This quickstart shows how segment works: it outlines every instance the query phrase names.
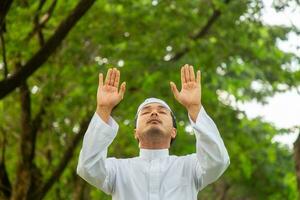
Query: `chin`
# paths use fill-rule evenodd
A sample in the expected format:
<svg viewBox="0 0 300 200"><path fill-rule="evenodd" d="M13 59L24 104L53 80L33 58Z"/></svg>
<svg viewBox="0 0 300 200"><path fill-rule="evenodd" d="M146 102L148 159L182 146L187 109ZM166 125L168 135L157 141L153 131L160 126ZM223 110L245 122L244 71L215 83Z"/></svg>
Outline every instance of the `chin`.
<svg viewBox="0 0 300 200"><path fill-rule="evenodd" d="M165 135L163 131L158 127L154 126L153 126L149 128L143 133L146 135Z"/></svg>

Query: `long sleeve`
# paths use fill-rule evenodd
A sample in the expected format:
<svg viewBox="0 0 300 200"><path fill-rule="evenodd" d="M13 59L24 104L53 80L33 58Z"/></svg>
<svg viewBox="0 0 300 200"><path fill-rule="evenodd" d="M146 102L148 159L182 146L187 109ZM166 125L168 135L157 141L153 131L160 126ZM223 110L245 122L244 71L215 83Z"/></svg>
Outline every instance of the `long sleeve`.
<svg viewBox="0 0 300 200"><path fill-rule="evenodd" d="M107 151L108 147L116 136L119 127L112 117L109 118L108 124L103 121L97 113L95 113L92 118L85 134L83 140L82 148L80 152L79 159L77 167L77 174L87 181L87 182L96 187L102 190L108 194L112 193L114 189L116 169L116 163L114 158L107 158Z"/></svg>
<svg viewBox="0 0 300 200"><path fill-rule="evenodd" d="M190 122L193 128L196 138L196 159L194 167L194 175L196 186L198 190L202 190L206 186L211 183L217 180L223 173L230 164L230 159L228 153L218 130L214 122L207 114L203 106L202 106L198 114L197 118L195 123L189 116Z"/></svg>

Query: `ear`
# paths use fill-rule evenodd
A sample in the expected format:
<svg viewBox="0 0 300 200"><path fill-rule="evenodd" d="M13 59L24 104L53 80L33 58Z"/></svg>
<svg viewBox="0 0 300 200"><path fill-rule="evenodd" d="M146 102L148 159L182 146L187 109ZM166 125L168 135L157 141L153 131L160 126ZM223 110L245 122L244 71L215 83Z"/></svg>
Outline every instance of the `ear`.
<svg viewBox="0 0 300 200"><path fill-rule="evenodd" d="M172 130L171 137L174 138L175 138L177 133L177 129L173 127Z"/></svg>

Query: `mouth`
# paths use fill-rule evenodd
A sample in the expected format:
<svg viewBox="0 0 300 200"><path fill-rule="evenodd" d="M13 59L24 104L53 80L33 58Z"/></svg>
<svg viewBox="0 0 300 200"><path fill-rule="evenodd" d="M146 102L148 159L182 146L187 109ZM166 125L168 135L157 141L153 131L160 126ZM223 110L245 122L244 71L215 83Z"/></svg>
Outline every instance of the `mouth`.
<svg viewBox="0 0 300 200"><path fill-rule="evenodd" d="M153 120L150 120L146 123L151 124L161 124L161 121L156 119L151 119Z"/></svg>

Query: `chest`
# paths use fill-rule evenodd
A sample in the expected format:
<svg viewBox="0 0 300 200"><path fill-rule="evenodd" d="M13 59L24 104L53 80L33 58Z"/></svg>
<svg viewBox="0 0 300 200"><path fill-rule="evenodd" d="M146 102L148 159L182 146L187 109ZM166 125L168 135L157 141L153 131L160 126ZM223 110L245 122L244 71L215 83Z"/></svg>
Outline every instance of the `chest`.
<svg viewBox="0 0 300 200"><path fill-rule="evenodd" d="M184 162L180 160L172 159L166 160L160 159L149 161L137 160L130 162L125 163L118 167L118 173L116 179L116 187L121 191L126 191L126 193L130 193L144 195L148 195L149 199L156 199L154 198L150 198L159 195L161 198L162 194L165 197L175 195L175 194L180 195L186 194L191 187L192 182L189 170Z"/></svg>

